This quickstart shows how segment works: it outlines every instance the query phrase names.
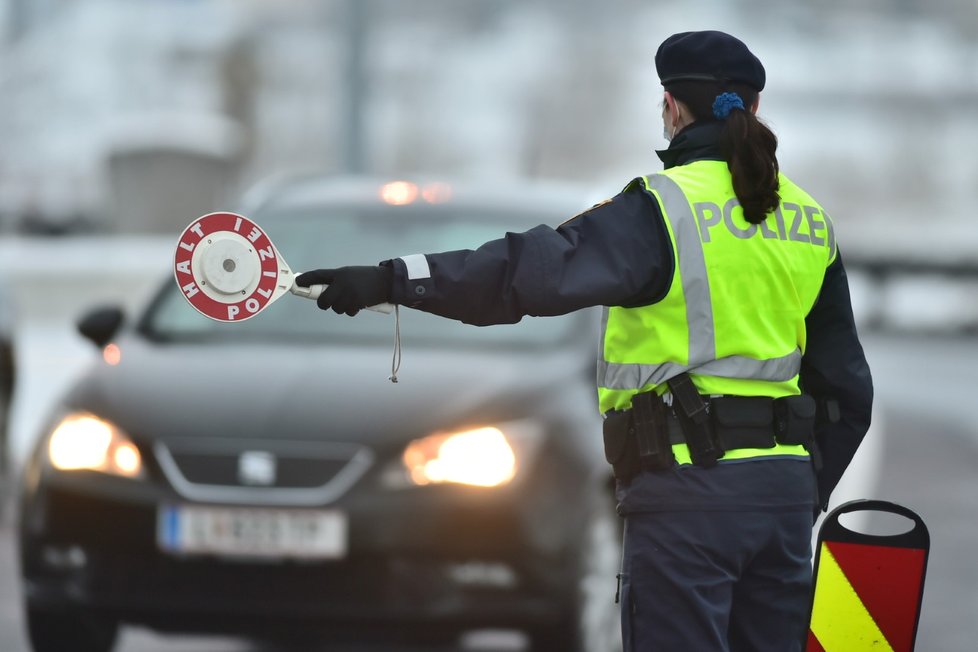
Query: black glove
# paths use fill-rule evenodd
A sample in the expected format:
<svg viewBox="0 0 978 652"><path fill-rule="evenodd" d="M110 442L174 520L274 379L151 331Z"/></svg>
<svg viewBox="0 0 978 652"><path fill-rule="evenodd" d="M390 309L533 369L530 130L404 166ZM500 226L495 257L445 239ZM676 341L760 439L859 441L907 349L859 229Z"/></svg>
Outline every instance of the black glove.
<svg viewBox="0 0 978 652"><path fill-rule="evenodd" d="M338 314L344 313L352 317L361 309L386 302L390 299L393 275L393 269L388 266L350 266L333 269L321 269L303 273L295 278L296 284L303 287L320 284L329 285L317 299L317 305L324 310L331 309Z"/></svg>

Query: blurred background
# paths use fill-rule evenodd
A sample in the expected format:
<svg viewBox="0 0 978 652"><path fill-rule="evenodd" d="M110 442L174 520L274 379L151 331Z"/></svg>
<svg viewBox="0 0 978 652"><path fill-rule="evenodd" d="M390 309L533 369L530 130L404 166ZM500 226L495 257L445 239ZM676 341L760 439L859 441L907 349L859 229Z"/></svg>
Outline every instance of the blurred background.
<svg viewBox="0 0 978 652"><path fill-rule="evenodd" d="M168 272L176 237L192 218L207 212L235 207L247 191L268 177L300 170L394 178L419 176L493 180L556 180L578 184L598 198L615 194L631 177L659 170L661 92L652 61L657 44L676 31L719 28L742 37L764 62L769 76L759 112L779 136L781 167L820 200L832 215L850 275L854 304L877 385L876 425L858 486L858 496L899 501L918 511L931 527L932 558L918 640L919 649L970 650L978 633L978 563L966 552L978 544L978 512L969 496L978 488L978 425L970 408L978 357L978 155L978 7L973 0L686 0L682 3L647 0L1 0L0 5L0 331L9 352L4 382L13 381L4 448L8 497L50 404L96 352L74 333L74 321L87 306L108 301L135 307ZM0 651L23 651L9 507L4 514L0 585ZM124 650L219 649L193 642L134 638ZM377 261L406 252L377 251Z"/></svg>

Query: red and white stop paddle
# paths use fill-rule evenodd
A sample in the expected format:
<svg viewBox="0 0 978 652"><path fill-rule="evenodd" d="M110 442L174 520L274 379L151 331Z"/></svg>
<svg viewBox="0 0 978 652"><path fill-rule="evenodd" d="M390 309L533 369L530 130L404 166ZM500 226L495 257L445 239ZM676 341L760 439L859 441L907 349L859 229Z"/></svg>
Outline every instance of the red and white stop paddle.
<svg viewBox="0 0 978 652"><path fill-rule="evenodd" d="M240 322L254 317L282 296L289 293L311 299L317 299L326 286L314 285L307 288L295 285L293 272L264 231L255 223L244 216L229 212L214 212L196 219L186 228L179 238L174 259L175 280L188 302L199 312L209 318L223 322ZM390 313L394 308L387 303L369 307L375 311Z"/></svg>

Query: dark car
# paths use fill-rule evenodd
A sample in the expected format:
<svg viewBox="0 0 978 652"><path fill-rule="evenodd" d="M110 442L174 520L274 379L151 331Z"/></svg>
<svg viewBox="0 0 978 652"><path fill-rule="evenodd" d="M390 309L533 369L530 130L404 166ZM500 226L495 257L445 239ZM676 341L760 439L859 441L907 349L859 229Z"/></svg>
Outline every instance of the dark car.
<svg viewBox="0 0 978 652"><path fill-rule="evenodd" d="M16 366L14 337L15 327L15 309L13 296L9 288L0 283L0 488L3 488L4 482L8 472L10 414L15 386ZM2 512L5 495L0 495L0 512Z"/></svg>
<svg viewBox="0 0 978 652"><path fill-rule="evenodd" d="M320 311L307 299L285 296L260 315L235 325L209 321L189 306L170 276L146 311L127 321L118 309L95 310L80 322L80 330L103 349L103 357L72 387L39 442L25 475L20 526L22 569L29 636L36 652L110 650L119 623L138 623L162 630L224 632L275 640L301 635L332 640L452 641L472 630L520 630L536 650L560 652L613 650L618 639L614 596L620 541L608 466L603 459L593 383L597 325L593 311L481 329L407 309L400 310L403 363L398 384L389 383L394 341L394 316L363 312L354 319ZM249 210L294 270L371 262L390 256L473 247L510 231L563 221L583 207L580 195L565 190L307 179L279 183Z"/></svg>

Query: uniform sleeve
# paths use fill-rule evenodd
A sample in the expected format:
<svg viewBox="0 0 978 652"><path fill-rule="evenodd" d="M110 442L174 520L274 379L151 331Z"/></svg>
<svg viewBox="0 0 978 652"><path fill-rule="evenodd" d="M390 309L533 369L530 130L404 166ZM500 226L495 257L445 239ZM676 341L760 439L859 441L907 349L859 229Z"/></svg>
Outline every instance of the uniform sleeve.
<svg viewBox="0 0 978 652"><path fill-rule="evenodd" d="M407 256L384 262L394 268L391 302L472 324L485 325L517 322L524 316L554 316L597 305L642 305L659 300L670 286L673 267L672 250L656 201L640 190L628 190L554 228L542 225L521 233L508 233L475 249Z"/></svg>
<svg viewBox="0 0 978 652"><path fill-rule="evenodd" d="M835 399L839 406L839 420L833 423L821 418L816 427L816 439L822 459L822 465L818 472L819 505L823 510L827 508L830 496L853 457L870 425L873 397L873 387L871 373L858 337L852 311L847 277L840 253L827 269L820 295L806 320L808 342L802 364L800 377L802 390L818 399Z"/></svg>

